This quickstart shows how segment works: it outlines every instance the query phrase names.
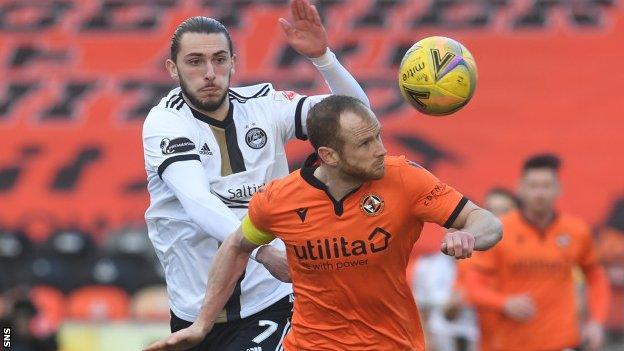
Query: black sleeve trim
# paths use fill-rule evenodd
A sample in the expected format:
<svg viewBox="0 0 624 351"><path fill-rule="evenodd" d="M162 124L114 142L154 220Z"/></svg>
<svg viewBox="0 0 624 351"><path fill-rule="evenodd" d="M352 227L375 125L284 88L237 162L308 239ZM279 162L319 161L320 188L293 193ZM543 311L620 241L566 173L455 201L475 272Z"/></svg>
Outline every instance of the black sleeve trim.
<svg viewBox="0 0 624 351"><path fill-rule="evenodd" d="M449 228L450 228L459 215L462 210L468 202L468 197L467 199L464 195L460 201L443 226L448 229Z"/></svg>
<svg viewBox="0 0 624 351"><path fill-rule="evenodd" d="M307 96L305 96L299 100L297 106L296 105L295 118L295 135L297 139L304 140L308 140L307 135L303 134L302 115L301 117L304 102L307 98Z"/></svg>
<svg viewBox="0 0 624 351"><path fill-rule="evenodd" d="M158 175L162 180L162 175L166 168L170 165L175 162L182 161L191 160L195 160L200 161L200 158L198 154L186 154L184 155L177 155L166 159L162 162L158 168L157 173L158 171Z"/></svg>

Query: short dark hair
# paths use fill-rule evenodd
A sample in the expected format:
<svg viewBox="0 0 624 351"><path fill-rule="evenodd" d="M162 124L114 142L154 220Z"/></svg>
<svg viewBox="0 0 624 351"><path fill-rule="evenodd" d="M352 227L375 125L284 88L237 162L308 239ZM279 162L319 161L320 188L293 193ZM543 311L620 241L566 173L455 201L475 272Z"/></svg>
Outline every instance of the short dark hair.
<svg viewBox="0 0 624 351"><path fill-rule="evenodd" d="M171 42L170 54L173 61L176 62L176 57L180 50L180 41L184 33L203 33L207 34L220 33L224 34L228 43L230 54L233 55L233 46L229 32L223 24L215 19L203 16L197 16L189 18L180 24L176 29L172 37Z"/></svg>
<svg viewBox="0 0 624 351"><path fill-rule="evenodd" d="M519 200L516 195L515 193L508 189L503 187L493 187L488 190L485 196L485 198L486 198L493 195L499 195L504 196L511 200L516 206L519 206Z"/></svg>
<svg viewBox="0 0 624 351"><path fill-rule="evenodd" d="M523 174L530 170L537 169L546 168L558 172L561 164L560 158L556 155L551 153L540 154L534 155L530 157L524 162L523 169Z"/></svg>
<svg viewBox="0 0 624 351"><path fill-rule="evenodd" d="M309 110L306 122L308 137L310 142L315 150L323 146L332 148L340 152L344 145L344 141L340 136L340 118L341 114L348 111L364 117L370 114L368 107L362 103L359 99L349 96L337 95L330 95L316 104Z"/></svg>

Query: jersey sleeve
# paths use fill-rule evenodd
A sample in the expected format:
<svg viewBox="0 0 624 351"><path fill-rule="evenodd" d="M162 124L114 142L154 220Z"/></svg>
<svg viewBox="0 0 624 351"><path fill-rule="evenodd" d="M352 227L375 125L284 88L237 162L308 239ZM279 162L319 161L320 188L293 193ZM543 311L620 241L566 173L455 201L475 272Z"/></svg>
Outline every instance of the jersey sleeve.
<svg viewBox="0 0 624 351"><path fill-rule="evenodd" d="M598 257L597 246L594 242L591 230L587 224L583 223L578 223L578 228L580 235L582 249L579 250L578 265L582 268L590 267L598 264Z"/></svg>
<svg viewBox="0 0 624 351"><path fill-rule="evenodd" d="M274 239L275 235L270 233L272 233L271 214L269 210L271 208L269 199L273 188L273 183L268 183L265 188L255 193L252 197L249 204L247 218L248 216L250 222L256 230L260 231L267 235L271 234Z"/></svg>
<svg viewBox="0 0 624 351"><path fill-rule="evenodd" d="M276 119L284 142L296 138L302 140L307 140L307 135L306 120L308 112L313 105L329 95L304 96L292 91L273 91L268 95L271 102L270 107L272 114Z"/></svg>
<svg viewBox="0 0 624 351"><path fill-rule="evenodd" d="M243 218L241 225L242 231L245 238L249 241L257 245L262 245L270 243L275 237L272 233L260 229L253 224L248 215Z"/></svg>
<svg viewBox="0 0 624 351"><path fill-rule="evenodd" d="M451 226L467 202L468 200L459 192L452 187L446 184L422 167L412 161L404 160L400 170L406 194L411 200L412 214L424 222L432 222L447 228Z"/></svg>
<svg viewBox="0 0 624 351"><path fill-rule="evenodd" d="M196 143L197 133L190 128L186 123L184 119L174 113L163 108L155 107L150 112L147 117L143 127L143 142L146 164L148 168L156 172L162 179L162 174L168 166L175 162L189 160L200 160Z"/></svg>

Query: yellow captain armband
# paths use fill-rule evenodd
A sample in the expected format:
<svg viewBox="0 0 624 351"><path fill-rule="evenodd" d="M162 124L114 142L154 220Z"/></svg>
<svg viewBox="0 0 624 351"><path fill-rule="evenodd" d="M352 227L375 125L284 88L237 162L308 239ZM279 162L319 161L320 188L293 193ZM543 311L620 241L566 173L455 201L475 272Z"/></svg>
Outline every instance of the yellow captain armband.
<svg viewBox="0 0 624 351"><path fill-rule="evenodd" d="M275 237L272 233L263 231L255 227L247 214L243 219L241 225L242 231L245 238L249 241L257 245L262 245L270 243Z"/></svg>

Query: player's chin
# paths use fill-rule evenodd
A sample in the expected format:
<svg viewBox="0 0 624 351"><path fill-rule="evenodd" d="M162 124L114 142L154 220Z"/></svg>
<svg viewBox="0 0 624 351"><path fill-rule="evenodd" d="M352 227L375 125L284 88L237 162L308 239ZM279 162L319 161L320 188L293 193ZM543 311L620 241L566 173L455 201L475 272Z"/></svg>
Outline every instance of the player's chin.
<svg viewBox="0 0 624 351"><path fill-rule="evenodd" d="M376 168L370 172L369 173L369 179L374 180L378 180L383 178L385 174L385 168L383 164L381 167Z"/></svg>

